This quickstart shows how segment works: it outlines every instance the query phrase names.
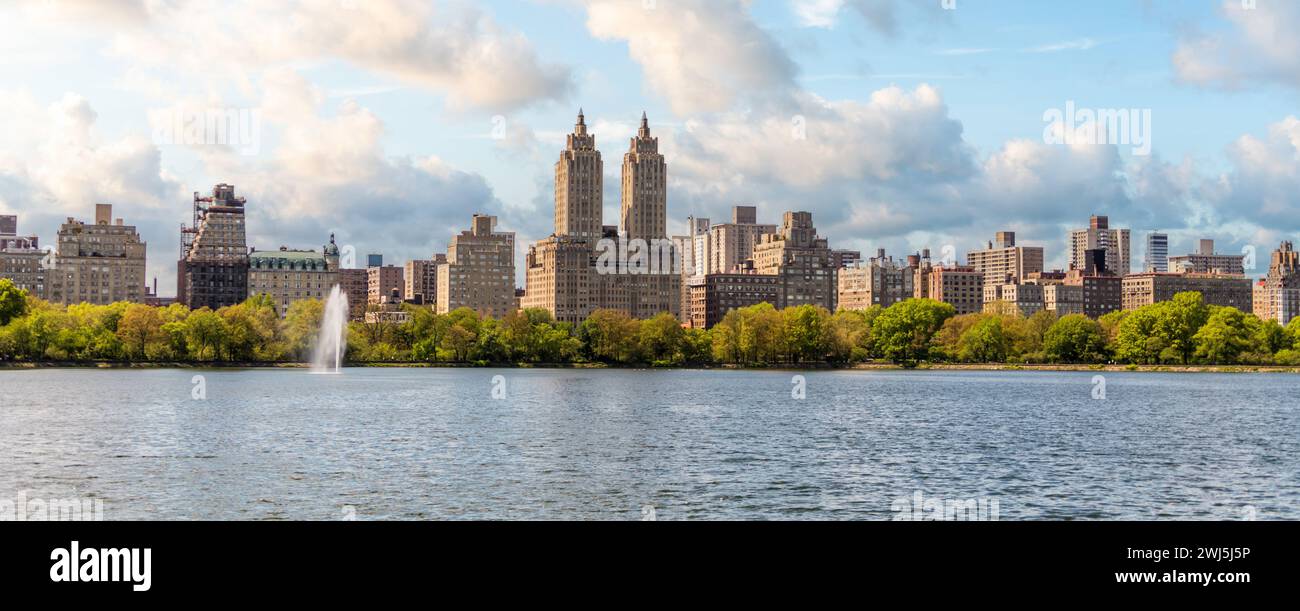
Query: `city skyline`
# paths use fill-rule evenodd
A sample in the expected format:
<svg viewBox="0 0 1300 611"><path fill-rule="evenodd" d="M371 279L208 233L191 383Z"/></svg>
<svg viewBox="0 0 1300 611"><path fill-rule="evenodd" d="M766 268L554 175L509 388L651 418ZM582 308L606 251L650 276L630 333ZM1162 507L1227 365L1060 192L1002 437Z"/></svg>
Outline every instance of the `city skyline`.
<svg viewBox="0 0 1300 611"><path fill-rule="evenodd" d="M1300 173L1295 153L1295 54L1262 26L1300 23L1300 8L1263 0L1247 12L1240 3L1102 2L1083 15L1034 2L956 3L954 11L926 3L769 0L751 3L662 0L652 4L607 1L450 3L444 13L416 1L335 2L288 2L277 12L310 18L311 31L267 32L254 3L237 2L215 14L200 4L19 2L0 10L17 27L7 40L6 88L0 88L0 120L12 135L0 155L0 213L20 215L25 231L50 239L61 221L99 203L112 204L137 224L150 249L148 277L171 295L174 229L189 217L188 195L222 182L238 185L251 202L248 244L263 249L311 247L333 232L361 253L383 251L395 264L443 252L467 209L496 216L528 245L550 233L552 153L577 107L585 107L592 130L606 146L634 136L644 109L672 171L667 185L668 235L683 235L688 217L724 218L734 205L754 205L769 224L787 210L810 210L835 248L903 253L951 245L961 254L976 248L997 231L1015 231L1022 243L1047 247L1047 269L1069 266L1063 233L1088 214L1106 215L1133 232L1131 259L1140 267L1147 232L1168 232L1170 254L1194 252L1197 239L1213 237L1228 254L1252 244L1261 255L1300 231L1294 216ZM1072 106L1097 110L1150 110L1153 123L1150 156L1127 144L1051 145L1043 132L1045 114ZM216 109L257 137L224 145L185 141L184 118ZM190 62L159 64L198 22L224 25L230 41L180 53ZM412 26L390 43L322 45L347 27L373 33L396 13ZM620 218L618 163L605 164L605 218ZM437 41L451 40L469 51L455 56ZM258 36L284 43L271 49Z"/></svg>

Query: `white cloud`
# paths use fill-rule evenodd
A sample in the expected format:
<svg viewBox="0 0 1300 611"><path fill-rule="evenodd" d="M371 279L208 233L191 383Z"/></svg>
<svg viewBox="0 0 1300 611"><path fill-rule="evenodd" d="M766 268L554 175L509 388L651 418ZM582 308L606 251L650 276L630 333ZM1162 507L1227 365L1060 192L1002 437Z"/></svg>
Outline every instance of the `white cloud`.
<svg viewBox="0 0 1300 611"><path fill-rule="evenodd" d="M111 50L141 66L150 66L174 79L177 72L213 80L225 78L248 86L264 68L338 59L390 76L411 84L446 94L452 108L512 110L543 100L563 100L573 87L569 68L541 61L525 35L501 28L492 17L466 1L432 3L415 0L289 0L271 3L248 0L218 3L194 0L105 3L84 1L51 3L31 0L28 18L71 24L79 23L88 35L111 35ZM147 26L104 30L101 16L110 11L118 22Z"/></svg>
<svg viewBox="0 0 1300 611"><path fill-rule="evenodd" d="M1184 35L1171 58L1177 77L1187 83L1233 89L1256 83L1279 83L1292 87L1300 87L1300 39L1294 34L1300 27L1300 3L1288 1L1258 2L1248 9L1239 0L1224 0L1219 12L1227 22L1227 30L1210 33L1200 32Z"/></svg>
<svg viewBox="0 0 1300 611"><path fill-rule="evenodd" d="M649 9L641 3L618 0L585 0L588 32L599 39L625 41L632 59L643 68L646 91L665 97L674 112L680 115L726 110L746 96L772 93L783 95L792 88L797 68L773 38L755 24L743 0L662 0Z"/></svg>

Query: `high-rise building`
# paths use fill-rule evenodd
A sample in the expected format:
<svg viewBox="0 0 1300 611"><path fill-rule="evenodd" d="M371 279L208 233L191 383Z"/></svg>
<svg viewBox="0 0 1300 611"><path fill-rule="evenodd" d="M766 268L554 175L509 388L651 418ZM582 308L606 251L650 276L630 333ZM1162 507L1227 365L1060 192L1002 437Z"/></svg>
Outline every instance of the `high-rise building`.
<svg viewBox="0 0 1300 611"><path fill-rule="evenodd" d="M623 165L622 236L618 228L602 224L601 156L581 114L556 167L556 233L530 246L526 259L526 292L520 300L521 307L547 309L558 321L579 323L596 309L618 309L633 317L647 318L664 311L677 315L683 306L681 291L683 275L675 245L683 239L669 240L666 234L666 165L644 119ZM648 259L650 266L631 264Z"/></svg>
<svg viewBox="0 0 1300 611"><path fill-rule="evenodd" d="M422 305L435 305L437 290L437 272L438 266L447 262L445 254L435 254L431 260L410 260L405 264L404 271L405 288L404 293L407 300Z"/></svg>
<svg viewBox="0 0 1300 611"><path fill-rule="evenodd" d="M914 269L905 261L896 261L891 257L886 257L884 249L879 249L876 256L868 261L851 267L839 269L837 273L838 290L837 303L839 310L865 310L875 306L887 307L913 297Z"/></svg>
<svg viewBox="0 0 1300 611"><path fill-rule="evenodd" d="M567 144L555 166L555 234L593 242L602 238L603 192L603 164L600 153L596 148L594 135L588 133L584 113L580 110L574 132L567 136Z"/></svg>
<svg viewBox="0 0 1300 611"><path fill-rule="evenodd" d="M377 305L392 297L394 290L399 301L407 299L404 293L405 288L404 269L393 265L373 267L367 267L368 281L367 301L369 305Z"/></svg>
<svg viewBox="0 0 1300 611"><path fill-rule="evenodd" d="M651 135L647 117L644 112L637 136L630 140L630 147L623 159L620 231L628 240L641 239L645 240L666 239L666 196L667 169L664 156L658 152L658 138Z"/></svg>
<svg viewBox="0 0 1300 611"><path fill-rule="evenodd" d="M482 315L501 318L515 310L515 233L496 231L497 217L475 214L472 218L471 229L453 237L449 245L445 263L438 266L437 312L445 314L463 307L471 309Z"/></svg>
<svg viewBox="0 0 1300 611"><path fill-rule="evenodd" d="M1253 295L1252 282L1243 276L1235 275L1183 273L1143 273L1124 276L1122 284L1122 301L1124 310L1134 310L1146 305L1172 300L1176 294L1186 292L1200 292L1205 304L1235 308L1247 312L1253 312Z"/></svg>
<svg viewBox="0 0 1300 611"><path fill-rule="evenodd" d="M776 225L756 223L756 208L752 206L734 206L732 222L708 226L703 239L702 257L703 269L697 272L707 274L740 272L748 260L752 259L754 249L764 235L770 235L776 232Z"/></svg>
<svg viewBox="0 0 1300 611"><path fill-rule="evenodd" d="M6 278L12 281L17 288L27 291L30 297L46 298L46 271L43 261L48 253L40 249L38 237L34 235L28 236L17 236L17 215L0 215L0 278Z"/></svg>
<svg viewBox="0 0 1300 611"><path fill-rule="evenodd" d="M1253 293L1253 311L1262 320L1273 320L1286 326L1300 314L1300 253L1295 250L1292 242L1286 240L1272 253L1268 274L1255 285Z"/></svg>
<svg viewBox="0 0 1300 611"><path fill-rule="evenodd" d="M194 309L205 307L213 309L240 303L248 297L249 250L246 242L245 213L246 199L235 195L235 186L219 183L213 189L211 196L200 196L199 192L194 193L192 226L182 228L181 255L178 271L178 301Z"/></svg>
<svg viewBox="0 0 1300 611"><path fill-rule="evenodd" d="M1215 254L1214 249L1214 240L1202 238L1199 242L1197 252L1182 256L1176 256L1168 259L1170 272L1177 273L1239 275L1244 275L1244 255L1235 255Z"/></svg>
<svg viewBox="0 0 1300 611"><path fill-rule="evenodd" d="M332 234L329 243L319 252L312 250L294 250L283 246L277 251L252 251L249 256L248 282L250 295L269 295L281 317L286 315L292 303L309 299L326 300L334 286L338 284L339 252Z"/></svg>
<svg viewBox="0 0 1300 611"><path fill-rule="evenodd" d="M924 269L920 275L928 287L920 290L920 296L950 304L955 308L957 314L968 314L981 312L983 307L983 273L970 266L935 266L931 267L927 259L923 263Z"/></svg>
<svg viewBox="0 0 1300 611"><path fill-rule="evenodd" d="M1076 269L1084 269L1087 251L1097 249L1104 251L1106 267L1110 272L1118 276L1127 275L1131 270L1130 243L1130 229L1111 229L1107 216L1091 216L1089 228L1072 231L1070 235L1070 267Z"/></svg>
<svg viewBox="0 0 1300 611"><path fill-rule="evenodd" d="M1168 248L1168 234L1154 232L1147 235L1146 243L1146 252L1144 262L1144 271L1162 273L1169 271Z"/></svg>
<svg viewBox="0 0 1300 611"><path fill-rule="evenodd" d="M89 225L69 217L59 230L54 267L46 272L48 301L64 304L87 303L101 305L122 301L143 303L145 290L146 243L142 241L134 226L124 225L122 219L113 219L111 204L96 204L95 223Z"/></svg>
<svg viewBox="0 0 1300 611"><path fill-rule="evenodd" d="M754 268L757 273L781 276L785 308L807 304L820 306L835 311L838 290L837 281L837 267L826 239L818 237L810 212L785 212L781 230L775 234L764 234L753 252Z"/></svg>
<svg viewBox="0 0 1300 611"><path fill-rule="evenodd" d="M363 319L369 302L369 269L355 268L338 269L338 281L342 292L347 295L349 308L349 320L357 321Z"/></svg>
<svg viewBox="0 0 1300 611"><path fill-rule="evenodd" d="M987 248L969 252L967 257L969 266L973 267L984 275L984 283L986 287L1023 283L1030 273L1043 272L1044 258L1044 247L1016 246L1016 236L1014 232L1005 231L997 233L995 241L989 242Z"/></svg>

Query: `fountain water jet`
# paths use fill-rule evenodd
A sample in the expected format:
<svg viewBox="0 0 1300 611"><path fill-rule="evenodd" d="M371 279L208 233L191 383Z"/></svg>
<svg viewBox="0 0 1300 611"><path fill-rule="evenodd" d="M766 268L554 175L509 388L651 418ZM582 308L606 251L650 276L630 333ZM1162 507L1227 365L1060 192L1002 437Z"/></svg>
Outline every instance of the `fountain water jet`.
<svg viewBox="0 0 1300 611"><path fill-rule="evenodd" d="M341 373L342 359L346 349L346 335L349 310L347 294L342 291L340 286L334 285L324 307L320 331L312 361L312 373L335 374Z"/></svg>

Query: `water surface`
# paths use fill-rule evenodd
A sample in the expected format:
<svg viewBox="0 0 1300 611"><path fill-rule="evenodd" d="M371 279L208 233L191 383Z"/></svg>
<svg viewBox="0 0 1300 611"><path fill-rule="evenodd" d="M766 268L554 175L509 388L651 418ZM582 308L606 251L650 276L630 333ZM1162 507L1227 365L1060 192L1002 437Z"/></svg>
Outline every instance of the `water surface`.
<svg viewBox="0 0 1300 611"><path fill-rule="evenodd" d="M646 506L660 519L893 519L895 501L912 497L997 500L1001 519L1300 519L1300 375L1106 373L1106 400L1094 399L1093 373L834 371L805 373L806 400L792 398L794 372L433 369L349 369L341 376L315 376L301 370L0 370L0 497L101 498L106 519L496 519L640 519ZM207 399L194 400L195 376L202 375Z"/></svg>

